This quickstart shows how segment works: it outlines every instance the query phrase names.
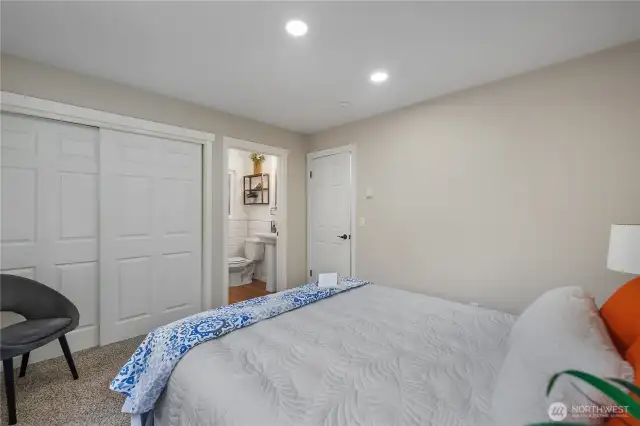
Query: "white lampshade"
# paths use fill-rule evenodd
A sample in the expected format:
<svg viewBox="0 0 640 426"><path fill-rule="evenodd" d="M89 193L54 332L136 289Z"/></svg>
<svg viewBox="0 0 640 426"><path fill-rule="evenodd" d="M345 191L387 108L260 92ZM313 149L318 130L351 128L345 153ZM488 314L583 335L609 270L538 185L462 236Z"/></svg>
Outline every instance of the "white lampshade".
<svg viewBox="0 0 640 426"><path fill-rule="evenodd" d="M607 267L611 270L635 274L640 274L640 225L612 225L611 230Z"/></svg>

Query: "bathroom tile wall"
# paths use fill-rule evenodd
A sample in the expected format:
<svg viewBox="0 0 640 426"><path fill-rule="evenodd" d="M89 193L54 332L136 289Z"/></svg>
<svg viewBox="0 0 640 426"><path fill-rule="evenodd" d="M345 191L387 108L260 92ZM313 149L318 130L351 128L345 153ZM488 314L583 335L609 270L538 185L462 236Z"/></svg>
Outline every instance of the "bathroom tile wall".
<svg viewBox="0 0 640 426"><path fill-rule="evenodd" d="M270 220L247 220L247 235L254 236L258 233L269 233L271 226Z"/></svg>
<svg viewBox="0 0 640 426"><path fill-rule="evenodd" d="M247 220L237 220L229 219L229 230L228 243L229 257L244 257L244 246L245 240L248 234L247 229Z"/></svg>

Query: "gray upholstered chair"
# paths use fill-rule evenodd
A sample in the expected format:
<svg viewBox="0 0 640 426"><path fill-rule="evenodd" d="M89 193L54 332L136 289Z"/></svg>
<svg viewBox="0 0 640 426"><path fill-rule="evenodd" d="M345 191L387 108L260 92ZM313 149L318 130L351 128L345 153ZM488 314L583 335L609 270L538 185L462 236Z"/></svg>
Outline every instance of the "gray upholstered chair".
<svg viewBox="0 0 640 426"><path fill-rule="evenodd" d="M79 312L73 303L63 295L47 286L31 279L12 275L0 274L0 310L14 312L25 317L26 320L0 329L0 350L3 366L7 399L7 410L10 424L16 424L15 392L13 368L13 357L22 355L20 378L25 375L29 357L31 351L52 341L58 339L72 374L74 380L78 378L77 372L65 335L77 327L79 320Z"/></svg>

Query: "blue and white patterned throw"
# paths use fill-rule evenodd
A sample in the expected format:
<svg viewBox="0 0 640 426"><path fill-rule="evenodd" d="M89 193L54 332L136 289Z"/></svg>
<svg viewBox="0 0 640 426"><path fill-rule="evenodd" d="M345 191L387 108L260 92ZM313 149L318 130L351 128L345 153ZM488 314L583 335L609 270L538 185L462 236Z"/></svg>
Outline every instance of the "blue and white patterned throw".
<svg viewBox="0 0 640 426"><path fill-rule="evenodd" d="M356 278L341 278L339 287L319 288L317 282L289 290L256 298L204 312L179 320L151 331L147 336L111 383L110 388L127 396L121 411L134 414L143 414L153 409L156 401L162 392L176 364L189 350L199 344L222 336L232 331L332 296L369 283Z"/></svg>

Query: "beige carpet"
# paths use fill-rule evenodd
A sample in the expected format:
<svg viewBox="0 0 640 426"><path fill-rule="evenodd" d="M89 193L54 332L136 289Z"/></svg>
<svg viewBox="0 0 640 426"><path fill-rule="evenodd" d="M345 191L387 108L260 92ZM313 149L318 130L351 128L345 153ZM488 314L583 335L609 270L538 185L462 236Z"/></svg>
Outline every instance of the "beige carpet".
<svg viewBox="0 0 640 426"><path fill-rule="evenodd" d="M129 416L120 412L124 397L108 389L110 382L143 339L142 336L102 347L93 348L75 353L74 358L80 378L74 382L64 357L49 360L29 365L25 377L18 379L18 370L15 370L18 425L32 426L57 425L91 425L126 426L130 424ZM6 399L4 381L2 381L1 394L1 423L7 425Z"/></svg>

